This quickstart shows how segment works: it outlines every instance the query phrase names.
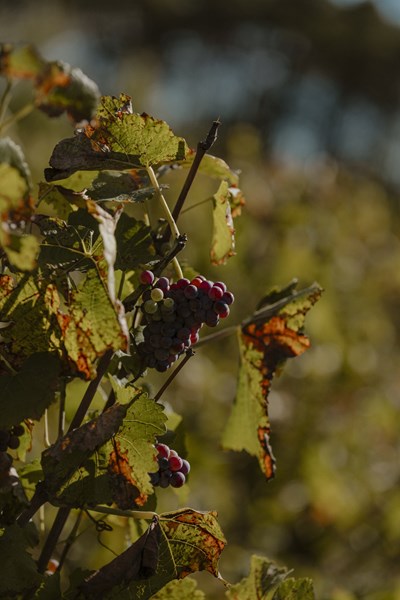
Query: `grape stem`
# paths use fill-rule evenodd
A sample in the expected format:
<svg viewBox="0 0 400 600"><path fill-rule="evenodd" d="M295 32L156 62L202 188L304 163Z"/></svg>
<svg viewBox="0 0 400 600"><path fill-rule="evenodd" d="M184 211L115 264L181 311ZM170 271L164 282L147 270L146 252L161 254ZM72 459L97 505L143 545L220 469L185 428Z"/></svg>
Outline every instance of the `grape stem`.
<svg viewBox="0 0 400 600"><path fill-rule="evenodd" d="M178 228L174 219L172 215L159 185L158 180L151 166L146 168L149 177L151 182L157 193L162 208L171 231L174 233L175 238L179 238L180 234ZM182 279L183 275L180 265L176 257L171 260L173 265L178 279Z"/></svg>
<svg viewBox="0 0 400 600"><path fill-rule="evenodd" d="M196 175L201 162L205 154L213 145L217 138L217 132L220 125L219 117L213 122L205 140L198 142L197 146L197 150L188 174L182 188L174 208L172 212L172 216L175 222L177 221L192 184ZM171 234L172 228L167 228L161 240L161 244L168 242Z"/></svg>
<svg viewBox="0 0 400 600"><path fill-rule="evenodd" d="M5 130L17 122L31 113L35 107L35 103L29 103L23 107L7 119L4 120L0 125L0 132L4 134Z"/></svg>
<svg viewBox="0 0 400 600"><path fill-rule="evenodd" d="M126 511L115 508L111 508L106 506L96 506L86 510L89 512L93 511L99 513L125 517L137 519L152 520L153 518L158 516L157 513L149 511Z"/></svg>
<svg viewBox="0 0 400 600"><path fill-rule="evenodd" d="M188 361L195 353L193 349L189 348L186 352L185 358L184 358L174 370L169 377L162 386L154 397L154 401L158 401L164 392L169 386L173 380L178 374L183 367Z"/></svg>
<svg viewBox="0 0 400 600"><path fill-rule="evenodd" d="M201 338L196 344L196 348L205 344L215 341L223 339L235 333L241 325L234 325L225 328L221 330L205 336Z"/></svg>

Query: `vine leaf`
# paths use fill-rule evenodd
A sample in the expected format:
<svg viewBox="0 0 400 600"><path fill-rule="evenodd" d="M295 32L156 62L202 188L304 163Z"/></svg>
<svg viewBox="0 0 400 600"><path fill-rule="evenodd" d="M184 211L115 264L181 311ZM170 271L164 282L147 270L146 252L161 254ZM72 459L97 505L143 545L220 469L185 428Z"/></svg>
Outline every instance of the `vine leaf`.
<svg viewBox="0 0 400 600"><path fill-rule="evenodd" d="M29 589L39 585L43 578L38 574L36 564L29 552L27 550L29 544L25 530L17 525L12 525L6 527L0 528L0 563L2 566L2 575L0 579L0 597L6 598L10 598L23 593Z"/></svg>
<svg viewBox="0 0 400 600"><path fill-rule="evenodd" d="M152 596L152 600L206 600L205 594L197 588L197 582L193 579L189 577L182 580L172 580L158 592Z"/></svg>
<svg viewBox="0 0 400 600"><path fill-rule="evenodd" d="M283 365L286 359L300 355L309 348L310 342L302 332L306 314L323 292L317 283L303 290L294 291L294 285L289 286L280 292L274 291L262 301L261 307L249 318L242 325L239 336L240 364L236 399L222 439L224 448L234 450L245 450L250 454L258 458L261 469L268 480L275 475L275 461L269 441L270 429L268 414L268 396L274 375Z"/></svg>
<svg viewBox="0 0 400 600"><path fill-rule="evenodd" d="M153 240L151 236L151 229L142 222L135 219L123 213L119 220L116 228L117 250L117 255L115 267L124 271L128 271L134 269L140 265L149 263L157 258L154 247Z"/></svg>
<svg viewBox="0 0 400 600"><path fill-rule="evenodd" d="M36 266L36 257L39 247L37 239L32 235L23 234L26 221L30 219L33 209L33 203L30 193L31 187L29 170L20 148L9 138L0 139L0 244L12 265L21 271L33 270Z"/></svg>
<svg viewBox="0 0 400 600"><path fill-rule="evenodd" d="M312 580L309 578L301 578L297 579L293 578L288 578L279 585L271 600L315 600L314 588Z"/></svg>
<svg viewBox="0 0 400 600"><path fill-rule="evenodd" d="M218 568L219 558L226 544L226 541L217 519L216 511L202 512L187 508L168 513L161 513L160 518L160 524L174 561L179 579L197 571L206 570L216 577L221 579Z"/></svg>
<svg viewBox="0 0 400 600"><path fill-rule="evenodd" d="M115 282L114 265L117 253L117 245L115 237L115 231L118 220L121 214L121 209L119 209L112 215L94 202L88 199L87 204L89 213L99 222L99 230L103 243L103 255L107 265L107 287L109 296L114 305L116 301Z"/></svg>
<svg viewBox="0 0 400 600"><path fill-rule="evenodd" d="M154 118L146 114L133 113L130 97L122 93L119 98L103 96L93 122L73 137L62 140L54 148L50 161L50 169L45 170L46 181L55 181L67 178L77 171L115 170L119 171L146 168L150 166L183 160L189 151L184 139L175 135L166 122Z"/></svg>
<svg viewBox="0 0 400 600"><path fill-rule="evenodd" d="M225 595L230 600L252 600L255 598L263 598L270 600L315 600L312 581L307 578L296 579L288 576L290 572L285 568L278 567L275 563L266 558L253 555L251 560L250 575L237 584L231 586Z"/></svg>
<svg viewBox="0 0 400 600"><path fill-rule="evenodd" d="M0 393L2 410L0 412L0 429L6 429L28 418L39 419L55 397L61 365L57 357L47 352L41 352L30 355L23 363L18 373L14 375L4 374L0 376Z"/></svg>
<svg viewBox="0 0 400 600"><path fill-rule="evenodd" d="M286 578L289 572L285 567L278 567L275 563L264 557L253 555L251 559L250 570L248 577L244 578L237 584L233 585L226 591L225 595L230 600L252 600L255 598L267 598L272 600L273 596L273 592ZM270 595L268 592L272 592Z"/></svg>
<svg viewBox="0 0 400 600"><path fill-rule="evenodd" d="M88 379L95 378L97 361L108 350L127 350L128 333L122 306L117 307L112 303L104 286L97 273L93 269L82 282L75 291L70 292L62 310L60 297L54 284L50 284L39 278L27 276L20 279L14 287L12 277L0 275L0 307L3 319L7 319L10 324L2 333L2 343L0 349L4 357L17 370L26 358L36 352L53 352L63 360L65 371L80 372Z"/></svg>
<svg viewBox="0 0 400 600"><path fill-rule="evenodd" d="M103 96L96 114L94 125L90 124L85 127L85 133L90 139L95 150L115 152L125 154L134 158L135 166L142 166L147 167L162 163L182 160L188 152L188 148L184 139L176 136L166 122L154 118L144 113L140 115L132 111L131 98L125 94L121 94L119 98Z"/></svg>
<svg viewBox="0 0 400 600"><path fill-rule="evenodd" d="M58 571L47 577L46 577L37 589L34 596L34 600L55 600L55 598L60 599L64 598L61 592L60 581L60 572Z"/></svg>
<svg viewBox="0 0 400 600"><path fill-rule="evenodd" d="M100 589L107 590L106 600L127 600L131 598L146 600L151 598L169 582L175 579L182 579L191 573L201 570L207 570L217 577L220 577L218 570L218 560L226 542L214 512L200 512L188 508L169 513L164 513L156 517L145 534L132 546L118 557L88 578L81 588L85 598L97 597ZM205 597L197 594L189 597L200 598Z"/></svg>
<svg viewBox="0 0 400 600"><path fill-rule="evenodd" d="M33 83L36 94L35 102L37 107L52 117L57 116L65 112L76 122L86 119L90 119L97 105L100 95L97 85L80 70L60 61L46 61L32 45L19 46L8 44L0 44L0 74L12 79L30 79Z"/></svg>
<svg viewBox="0 0 400 600"><path fill-rule="evenodd" d="M229 199L231 193L227 181L222 181L218 190L213 197L213 234L211 252L211 262L216 265L225 264L228 258L235 255L235 242L233 221Z"/></svg>
<svg viewBox="0 0 400 600"><path fill-rule="evenodd" d="M54 504L78 507L87 504L115 502L119 508L126 509L143 505L153 490L148 473L157 469L155 443L156 438L165 432L163 407L139 392L130 390L131 402L124 405L117 403L103 414L66 435L42 454L42 463L46 487Z"/></svg>

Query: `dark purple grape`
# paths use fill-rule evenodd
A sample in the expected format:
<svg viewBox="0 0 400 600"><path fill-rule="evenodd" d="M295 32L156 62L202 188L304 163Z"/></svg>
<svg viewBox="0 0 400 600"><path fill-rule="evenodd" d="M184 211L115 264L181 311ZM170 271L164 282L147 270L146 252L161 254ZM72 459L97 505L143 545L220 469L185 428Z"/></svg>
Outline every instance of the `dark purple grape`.
<svg viewBox="0 0 400 600"><path fill-rule="evenodd" d="M207 326L211 327L215 327L218 324L219 320L219 316L212 310L208 310L206 313L206 318L205 322Z"/></svg>
<svg viewBox="0 0 400 600"><path fill-rule="evenodd" d="M161 348L165 348L167 349L171 347L172 345L172 338L167 336L162 336L160 344Z"/></svg>
<svg viewBox="0 0 400 600"><path fill-rule="evenodd" d="M195 312L196 311L201 309L202 307L202 303L200 299L198 298L196 298L189 301L189 306L191 310Z"/></svg>
<svg viewBox="0 0 400 600"><path fill-rule="evenodd" d="M157 472L148 474L150 475L150 480L153 486L155 486L159 485L160 479L160 473L158 470Z"/></svg>
<svg viewBox="0 0 400 600"><path fill-rule="evenodd" d="M18 448L20 445L20 440L18 436L12 435L11 435L8 442L8 446L9 448L14 450Z"/></svg>
<svg viewBox="0 0 400 600"><path fill-rule="evenodd" d="M18 437L22 436L25 432L25 429L23 425L21 424L20 424L12 427L12 434L18 436Z"/></svg>
<svg viewBox="0 0 400 600"><path fill-rule="evenodd" d="M227 288L225 284L226 283L224 283L220 281L214 283L214 286L220 287L224 293L225 291L226 293Z"/></svg>
<svg viewBox="0 0 400 600"><path fill-rule="evenodd" d="M183 463L181 468L180 471L182 473L185 475L187 475L190 471L190 464L186 459L182 459L182 463Z"/></svg>
<svg viewBox="0 0 400 600"><path fill-rule="evenodd" d="M12 456L5 452L0 452L0 473L2 473L7 471L11 468L13 461Z"/></svg>
<svg viewBox="0 0 400 600"><path fill-rule="evenodd" d="M170 454L169 461L169 470L173 472L180 471L183 464L183 463L182 459L178 456L171 456Z"/></svg>
<svg viewBox="0 0 400 600"><path fill-rule="evenodd" d="M171 471L167 470L160 473L160 479L159 483L160 487L165 488L166 488L170 485L171 477L172 476Z"/></svg>
<svg viewBox="0 0 400 600"><path fill-rule="evenodd" d="M232 292L226 291L223 295L221 299L223 302L229 305L231 305L234 301L234 296Z"/></svg>
<svg viewBox="0 0 400 600"><path fill-rule="evenodd" d="M169 290L170 284L169 280L166 277L162 277L158 279L156 284L158 288L162 289L164 292L168 290Z"/></svg>
<svg viewBox="0 0 400 600"><path fill-rule="evenodd" d="M213 284L209 281L205 280L200 284L200 290L204 290L207 294L211 289Z"/></svg>
<svg viewBox="0 0 400 600"><path fill-rule="evenodd" d="M193 279L192 278L191 285L193 285L197 288L200 288L201 282L202 284L203 279L198 276Z"/></svg>
<svg viewBox="0 0 400 600"><path fill-rule="evenodd" d="M221 301L217 301L214 305L214 311L222 318L226 318L229 314L230 310L228 305Z"/></svg>
<svg viewBox="0 0 400 600"><path fill-rule="evenodd" d="M177 309L177 314L182 317L186 318L190 316L191 314L191 310L189 305L187 304L181 304L183 305L179 305Z"/></svg>
<svg viewBox="0 0 400 600"><path fill-rule="evenodd" d="M165 361L168 359L169 355L169 351L165 348L156 348L154 352L154 355L157 360L161 362L161 361Z"/></svg>
<svg viewBox="0 0 400 600"><path fill-rule="evenodd" d="M185 341L190 337L191 331L188 327L184 327L180 329L179 329L177 333L177 338L183 341Z"/></svg>
<svg viewBox="0 0 400 600"><path fill-rule="evenodd" d="M176 331L176 330L175 326L171 323L165 323L161 325L160 333L165 336L172 337L173 337Z"/></svg>
<svg viewBox="0 0 400 600"><path fill-rule="evenodd" d="M154 281L155 277L152 271L146 270L145 270L140 273L139 278L140 282L143 284L147 285L151 285Z"/></svg>
<svg viewBox="0 0 400 600"><path fill-rule="evenodd" d="M172 474L169 480L169 484L173 487L175 488L179 488L183 486L184 485L186 481L186 477L185 476L182 472L178 471L173 473Z"/></svg>
<svg viewBox="0 0 400 600"><path fill-rule="evenodd" d="M185 289L190 283L190 281L186 278L182 278L178 280L176 284L179 290L180 289Z"/></svg>
<svg viewBox="0 0 400 600"><path fill-rule="evenodd" d="M205 295L203 296L202 296L200 301L202 309L207 310L213 307L213 300L206 295Z"/></svg>
<svg viewBox="0 0 400 600"><path fill-rule="evenodd" d="M168 459L170 455L170 448L165 444L159 443L155 445L156 451L157 449L158 455L162 458L166 458Z"/></svg>
<svg viewBox="0 0 400 600"><path fill-rule="evenodd" d="M161 456L158 459L159 468L162 472L163 471L169 468L169 457Z"/></svg>
<svg viewBox="0 0 400 600"><path fill-rule="evenodd" d="M152 334L149 339L150 343L153 348L160 348L162 336L159 334Z"/></svg>
<svg viewBox="0 0 400 600"><path fill-rule="evenodd" d="M170 363L167 361L158 361L158 359L155 365L155 369L159 372L164 372L170 367Z"/></svg>
<svg viewBox="0 0 400 600"><path fill-rule="evenodd" d="M208 295L212 300L218 300L222 298L224 292L223 291L219 286L215 286L215 285L209 290Z"/></svg>
<svg viewBox="0 0 400 600"><path fill-rule="evenodd" d="M186 286L184 290L184 294L187 299L193 299L197 297L198 293L198 288L195 286L191 284L190 284Z"/></svg>

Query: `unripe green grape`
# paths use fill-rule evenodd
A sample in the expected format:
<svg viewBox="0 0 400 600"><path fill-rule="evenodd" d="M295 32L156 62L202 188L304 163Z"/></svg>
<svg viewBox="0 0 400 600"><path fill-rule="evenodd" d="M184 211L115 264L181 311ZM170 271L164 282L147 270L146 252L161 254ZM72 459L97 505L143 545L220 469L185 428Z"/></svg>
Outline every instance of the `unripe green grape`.
<svg viewBox="0 0 400 600"><path fill-rule="evenodd" d="M152 300L147 300L144 304L144 311L149 314L155 314L157 311L157 307L158 309L157 303Z"/></svg>
<svg viewBox="0 0 400 600"><path fill-rule="evenodd" d="M161 289L156 287L157 288L153 288L151 292L151 299L155 302L160 302L164 297L164 293Z"/></svg>

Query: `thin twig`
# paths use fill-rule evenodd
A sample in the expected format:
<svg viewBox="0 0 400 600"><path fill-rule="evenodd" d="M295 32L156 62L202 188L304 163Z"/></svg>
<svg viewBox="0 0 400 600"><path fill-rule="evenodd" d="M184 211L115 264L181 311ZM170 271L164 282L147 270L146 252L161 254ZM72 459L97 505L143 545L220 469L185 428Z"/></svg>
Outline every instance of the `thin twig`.
<svg viewBox="0 0 400 600"><path fill-rule="evenodd" d="M4 91L0 100L0 123L1 123L8 107L10 99L11 99L11 90L12 92L13 83L12 79L8 78L7 81Z"/></svg>
<svg viewBox="0 0 400 600"><path fill-rule="evenodd" d="M187 196L196 175L201 162L205 154L213 145L217 138L217 133L220 123L219 118L213 122L205 140L199 142L197 146L197 150L188 174L174 208L172 212L172 216L176 224ZM161 244L165 243L169 241L172 229L168 228L168 226L161 240Z"/></svg>
<svg viewBox="0 0 400 600"><path fill-rule="evenodd" d="M23 107L7 119L3 121L0 125L0 132L3 133L8 128L12 125L28 115L32 112L36 104L30 103Z"/></svg>
<svg viewBox="0 0 400 600"><path fill-rule="evenodd" d="M62 553L60 557L59 564L56 571L60 571L64 563L66 558L69 551L76 539L76 535L83 515L83 510L80 510L77 518L69 534L64 546Z"/></svg>
<svg viewBox="0 0 400 600"><path fill-rule="evenodd" d="M80 426L84 418L97 390L98 386L110 363L113 354L113 350L108 350L102 357L99 362L97 369L97 376L90 383L70 424L69 432Z"/></svg>
<svg viewBox="0 0 400 600"><path fill-rule="evenodd" d="M95 506L95 507L87 509L88 513L90 511L117 516L138 519L151 520L155 517L157 517L157 513L149 511L126 511L115 508L110 508L106 506Z"/></svg>
<svg viewBox="0 0 400 600"><path fill-rule="evenodd" d="M158 401L164 392L169 386L173 380L178 374L183 367L194 354L195 354L193 349L189 348L186 352L185 358L184 358L174 370L169 377L162 386L154 397L154 401Z"/></svg>
<svg viewBox="0 0 400 600"><path fill-rule="evenodd" d="M241 325L233 325L200 338L196 344L196 348L205 344L223 339L235 333Z"/></svg>
<svg viewBox="0 0 400 600"><path fill-rule="evenodd" d="M38 573L44 573L47 567L48 563L52 556L53 552L63 528L68 518L71 509L67 507L61 507L58 511L52 526L43 547L37 563Z"/></svg>

